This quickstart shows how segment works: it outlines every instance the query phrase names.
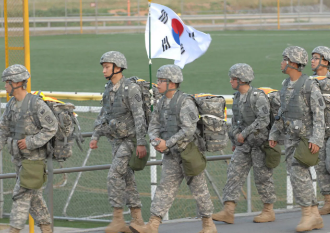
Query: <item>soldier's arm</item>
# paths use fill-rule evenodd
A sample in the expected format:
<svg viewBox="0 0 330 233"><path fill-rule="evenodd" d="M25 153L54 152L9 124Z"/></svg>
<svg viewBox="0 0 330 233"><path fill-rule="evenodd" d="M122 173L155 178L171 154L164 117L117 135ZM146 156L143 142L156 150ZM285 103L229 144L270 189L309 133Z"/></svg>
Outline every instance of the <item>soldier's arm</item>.
<svg viewBox="0 0 330 233"><path fill-rule="evenodd" d="M95 121L94 122L94 129L93 134L91 138L91 140L95 140L98 141L101 136L105 136L102 130L102 126L104 122L105 116L105 111L103 107L102 107Z"/></svg>
<svg viewBox="0 0 330 233"><path fill-rule="evenodd" d="M7 113L8 115L8 110L6 107L6 109L2 116L1 115L0 124L0 151L2 150L7 141L7 138L10 137L9 119L8 118Z"/></svg>
<svg viewBox="0 0 330 233"><path fill-rule="evenodd" d="M136 137L137 141L137 145L147 145L146 138L145 140L146 134L146 121L145 114L143 108L143 101L142 99L140 87L136 84L131 84L129 87L129 98L130 110L131 110L135 125Z"/></svg>
<svg viewBox="0 0 330 233"><path fill-rule="evenodd" d="M309 140L309 142L317 145L320 147L322 147L324 139L325 129L324 113L325 105L321 92L316 82L313 82L311 91L311 95L310 102L311 110L313 113L313 131L312 135Z"/></svg>
<svg viewBox="0 0 330 233"><path fill-rule="evenodd" d="M270 116L269 118L270 111L270 107L268 99L266 95L262 93L258 94L260 95L254 96L253 97L253 98L257 98L256 104L255 105L255 110L256 118L254 122L243 130L241 135L245 138L252 133L259 129L261 129L265 128L269 125L270 121Z"/></svg>
<svg viewBox="0 0 330 233"><path fill-rule="evenodd" d="M38 105L37 110L38 108L37 118L38 116L41 128L40 130L37 134L33 135L26 136L25 141L26 139L26 145L27 149L31 150L42 147L43 146L56 134L58 128L58 124L56 118L53 113L47 105L43 100L38 100L36 104Z"/></svg>
<svg viewBox="0 0 330 233"><path fill-rule="evenodd" d="M199 115L198 110L195 104L192 99L188 98L183 102L182 107L180 113L180 130L168 140L166 142L166 146L170 148L174 146L178 141L183 139L186 138L191 138L194 134L196 131L197 126L196 122L197 123L199 119Z"/></svg>
<svg viewBox="0 0 330 233"><path fill-rule="evenodd" d="M153 111L151 117L151 118L148 129L148 134L151 141L155 139L160 137L160 130L161 126L160 122L159 117L158 105L154 105Z"/></svg>

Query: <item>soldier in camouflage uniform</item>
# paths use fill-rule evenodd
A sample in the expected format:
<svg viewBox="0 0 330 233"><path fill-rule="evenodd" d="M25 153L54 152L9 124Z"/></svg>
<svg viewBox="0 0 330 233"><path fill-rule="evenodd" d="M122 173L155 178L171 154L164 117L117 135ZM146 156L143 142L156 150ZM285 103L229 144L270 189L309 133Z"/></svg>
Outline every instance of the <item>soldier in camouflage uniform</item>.
<svg viewBox="0 0 330 233"><path fill-rule="evenodd" d="M34 122L30 116L32 115L32 109L29 107L32 100L32 95L26 91L27 81L30 75L27 69L22 65L15 64L9 67L2 72L2 79L5 83L5 89L10 96L13 96L8 103L5 111L1 118L0 125L0 151L7 142L9 151L12 156L12 161L16 168L17 179L13 194L13 204L10 219L10 233L16 233L23 229L30 213L43 233L48 233L52 232L51 227L51 219L45 202L42 195L42 191L41 187L43 182L46 154L46 144L56 133L58 125L55 116L46 104L42 99L38 99L36 103L37 114L41 128ZM21 179L29 179L33 180L33 177L23 177L22 171L27 169L24 164L33 161L41 164L40 174L37 178L40 182L40 188L36 189L30 189L21 186Z"/></svg>
<svg viewBox="0 0 330 233"><path fill-rule="evenodd" d="M290 178L293 189L294 196L298 205L300 205L302 210L302 217L301 221L296 228L298 232L322 228L323 226L323 221L318 211L317 205L318 205L314 192L311 175L308 167L300 163L294 156L295 151L302 139L308 139L309 146L306 150L310 150L312 154L316 154L323 145L324 137L324 112L325 104L319 87L315 81L308 78L309 77L301 72L306 65L308 60L308 55L304 48L296 46L290 46L284 50L281 65L282 72L289 75L289 78L283 81L281 93L281 106L279 110L280 119L276 121L271 130L269 137L269 146L274 147L279 139L279 131L283 129L286 135L285 144L287 167L290 174Z"/></svg>
<svg viewBox="0 0 330 233"><path fill-rule="evenodd" d="M252 68L247 64L243 63L239 63L232 66L229 71L230 82L233 89L238 91L234 95L234 99L232 108L233 114L231 131L229 133L233 146L233 155L227 171L227 181L223 190L224 209L222 211L212 215L213 220L218 221L223 221L227 223L234 223L234 214L236 202L239 200L239 193L251 168L253 168L255 183L259 194L264 205L264 207L260 215L256 216L253 221L256 222L270 222L275 220L275 214L273 210L273 204L276 200L273 178L273 169L267 168L265 164L265 153L261 150L261 146L267 141L269 132L267 128L270 122L270 106L268 98L263 91L249 85L254 78L254 74Z"/></svg>
<svg viewBox="0 0 330 233"><path fill-rule="evenodd" d="M318 83L325 101L326 106L325 111L325 139L322 147L319 152L319 163L315 167L317 173L317 177L320 187L321 194L324 196L325 203L323 208L319 209L319 213L322 215L330 214L330 138L329 140L330 132L330 74L329 70L330 66L330 48L323 46L317 46L312 52L311 64L312 70L316 73L311 78L317 81Z"/></svg>
<svg viewBox="0 0 330 233"><path fill-rule="evenodd" d="M107 180L108 192L110 204L114 209L113 221L106 229L106 233L131 232L127 225L125 224L123 216L123 208L125 204L130 208L132 218L131 222L141 225L144 224L141 213L141 202L137 188L133 171L128 165L134 149L137 157L142 158L147 155L146 147L147 143L145 138L146 134L146 129L145 114L141 104L143 104L140 87L123 76L122 71L127 68L127 62L125 56L119 52L114 51L110 51L102 55L100 62L103 68L104 77L108 80L103 97L103 106L99 115L95 122L95 129L90 144L90 149L96 149L100 136L107 136L112 146L112 164L108 174Z"/></svg>
<svg viewBox="0 0 330 233"><path fill-rule="evenodd" d="M164 158L162 164L162 174L160 182L157 187L154 199L151 205L151 216L148 224L142 227L132 223L130 227L134 233L158 233L159 225L163 217L169 210L175 198L176 194L183 179L185 178L194 198L196 199L199 212L202 217L203 225L203 229L199 233L217 233L216 228L211 218L213 207L204 174L203 172L196 176L188 177L184 172L180 153L183 151L190 142L197 143L197 131L198 111L196 106L192 99L177 89L183 80L183 76L180 68L175 65L166 65L159 68L157 72L158 84L158 89L160 93L165 94L154 109L148 131L151 143L157 151L164 153ZM181 108L176 108L175 113L171 106L176 106L180 104Z"/></svg>

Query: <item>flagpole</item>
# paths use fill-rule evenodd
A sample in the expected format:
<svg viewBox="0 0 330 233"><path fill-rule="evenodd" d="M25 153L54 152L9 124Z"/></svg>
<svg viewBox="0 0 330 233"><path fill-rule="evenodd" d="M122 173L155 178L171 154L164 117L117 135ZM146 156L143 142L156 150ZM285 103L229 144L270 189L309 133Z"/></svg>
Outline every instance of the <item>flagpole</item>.
<svg viewBox="0 0 330 233"><path fill-rule="evenodd" d="M149 71L150 85L150 89L152 89L152 68L151 51L151 15L150 11L151 3L152 0L148 0L149 12ZM154 108L152 106L151 106L151 108ZM152 109L150 109L152 110L154 109Z"/></svg>

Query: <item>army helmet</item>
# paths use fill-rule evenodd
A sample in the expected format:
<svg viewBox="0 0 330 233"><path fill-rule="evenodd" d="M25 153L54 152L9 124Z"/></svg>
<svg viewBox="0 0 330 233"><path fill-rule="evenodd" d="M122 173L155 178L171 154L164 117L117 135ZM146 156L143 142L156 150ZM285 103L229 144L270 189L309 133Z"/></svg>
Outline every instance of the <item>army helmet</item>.
<svg viewBox="0 0 330 233"><path fill-rule="evenodd" d="M317 53L321 55L322 57L323 55L323 58L329 62L329 67L330 65L330 48L325 46L319 46L315 48L314 49L312 52L312 56L315 53Z"/></svg>
<svg viewBox="0 0 330 233"><path fill-rule="evenodd" d="M302 65L303 67L307 65L308 61L308 54L305 49L298 46L291 46L289 47L288 47L283 51L282 56L285 57L289 58L290 61L297 64Z"/></svg>
<svg viewBox="0 0 330 233"><path fill-rule="evenodd" d="M174 83L179 83L183 82L183 75L180 67L176 65L164 65L159 68L157 72L156 77L159 78L167 79Z"/></svg>
<svg viewBox="0 0 330 233"><path fill-rule="evenodd" d="M18 64L14 64L5 69L2 74L2 80L3 82L10 81L15 82L15 83L24 81L30 78L30 74L26 68L25 66Z"/></svg>
<svg viewBox="0 0 330 233"><path fill-rule="evenodd" d="M127 69L127 61L124 55L121 53L117 51L111 51L104 53L101 57L100 62L101 66L104 62L114 63L117 67L125 69Z"/></svg>
<svg viewBox="0 0 330 233"><path fill-rule="evenodd" d="M230 78L237 78L242 82L250 83L254 78L254 74L253 70L251 66L245 63L237 63L230 68L228 74Z"/></svg>

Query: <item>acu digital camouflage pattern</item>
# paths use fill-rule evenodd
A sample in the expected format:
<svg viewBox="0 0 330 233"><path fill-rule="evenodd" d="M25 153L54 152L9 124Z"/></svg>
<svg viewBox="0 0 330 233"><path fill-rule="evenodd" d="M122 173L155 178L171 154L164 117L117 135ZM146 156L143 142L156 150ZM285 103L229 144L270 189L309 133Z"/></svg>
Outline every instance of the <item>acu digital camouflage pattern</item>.
<svg viewBox="0 0 330 233"><path fill-rule="evenodd" d="M292 63L300 64L304 66L308 63L308 54L305 49L298 46L290 46L285 49L282 54L283 57L288 57Z"/></svg>
<svg viewBox="0 0 330 233"><path fill-rule="evenodd" d="M26 80L30 77L30 75L28 71L24 66L19 64L15 64L10 66L2 72L2 81L5 82L9 80L16 83L19 82Z"/></svg>
<svg viewBox="0 0 330 233"><path fill-rule="evenodd" d="M315 53L320 54L325 60L329 61L329 68L330 66L330 48L329 48L325 46L319 46L315 48L314 48L312 52L312 56Z"/></svg>
<svg viewBox="0 0 330 233"><path fill-rule="evenodd" d="M127 69L127 61L125 57L122 53L115 51L110 51L103 54L100 60L100 62L101 66L104 62L113 63L118 67L122 68Z"/></svg>
<svg viewBox="0 0 330 233"><path fill-rule="evenodd" d="M260 148L263 143L267 141L268 135L267 127L270 121L269 117L270 111L269 101L266 95L261 91L254 95L254 93L248 94L254 90L251 86L248 93L241 95L238 105L238 109L243 112L239 114L246 114L242 110L245 103L250 95L250 101L252 109L256 116L254 122L248 126L244 127L237 122L235 113L233 116L231 129L230 133L232 142L235 148L232 158L227 170L227 179L226 184L223 190L223 202L230 201L238 202L240 194L240 190L243 185L250 170L253 168L255 183L259 194L263 203L274 203L276 200L273 178L273 169L267 168L265 164L265 153ZM237 141L237 136L241 133L245 140L243 144L242 144Z"/></svg>
<svg viewBox="0 0 330 233"><path fill-rule="evenodd" d="M311 83L311 90L309 94L305 90L305 86L308 80L307 80L301 89L299 100L299 105L303 114L302 120L288 120L284 122L282 118L278 123L274 124L269 135L269 140L279 141L282 131L286 132L285 145L285 151L287 166L287 170L290 174L290 178L297 204L304 206L316 205L317 203L314 193L311 175L308 167L303 166L294 158L293 158L295 150L299 143L301 137L308 138L310 143L316 144L317 146L322 147L324 142L324 114L325 104L319 87L315 81ZM283 89L286 103L288 104L294 90L294 85L298 82L289 82L287 88L288 89ZM283 111L282 107L283 105L281 100L281 106L279 112Z"/></svg>
<svg viewBox="0 0 330 233"><path fill-rule="evenodd" d="M188 97L183 103L179 115L179 131L172 136L166 141L166 146L171 149L164 154L161 180L157 187L155 195L151 207L151 214L162 218L170 208L175 198L175 196L184 178L188 181L192 177L187 177L184 172L179 148L184 148L190 142L195 140L195 144L197 144L197 139L193 136L198 133L197 124L198 120L198 110L193 100ZM204 175L204 171L197 176L194 176L189 186L193 196L197 202L199 212L202 217L210 217L213 212L213 206ZM154 109L148 131L151 142L156 138L161 138L161 129L165 126L160 124L160 118L168 119L169 109L171 99L162 100L163 106L160 106L160 101ZM162 112L165 116L159 116Z"/></svg>
<svg viewBox="0 0 330 233"><path fill-rule="evenodd" d="M221 96L203 96L203 94L198 94L194 96L199 111L200 119L198 122L198 127L205 142L206 146L206 151L210 152L214 152L219 151L225 148L227 144L228 139L227 130L227 125L225 119L225 108L226 104L225 99Z"/></svg>
<svg viewBox="0 0 330 233"><path fill-rule="evenodd" d="M46 156L46 149L45 145L56 133L58 125L55 116L43 100L39 99L37 102L38 116L42 129L38 128L31 117L32 113L30 109L24 115L25 135L27 149L19 150L17 143L17 140L11 137L10 127L10 123L16 124L21 114L21 103L18 103L14 97L6 107L6 109L0 120L0 149L1 151L7 142L9 151L12 156L12 160L16 167L17 178L19 175L22 160L26 159L33 160L45 160ZM11 214L10 225L15 228L19 229L23 229L30 212L38 225L43 224L50 224L50 217L44 200L42 196L42 190L30 190L20 187L20 181L18 178L13 192L14 198Z"/></svg>
<svg viewBox="0 0 330 233"><path fill-rule="evenodd" d="M129 160L133 153L133 150L136 150L133 145L133 140L137 140L137 145L146 145L147 143L145 138L146 134L146 129L145 114L143 108L143 103L141 95L141 90L138 84L134 83L130 83L128 86L128 97L127 102L118 96L119 94L119 90L125 83L125 79L124 75L115 86L110 80L107 85L106 91L109 90L109 102L105 103L102 108L98 117L95 121L95 128L91 140L98 140L100 136L106 136L110 141L112 148L112 165L109 171L107 179L107 185L110 205L117 208L123 208L125 204L131 208L141 208L141 203L135 182L134 173L128 165ZM125 107L128 118L125 121L119 122L114 118L109 120L105 110L108 105L112 106L118 100L122 100ZM127 128L127 125L133 123L133 128ZM127 106L124 102L128 104Z"/></svg>
<svg viewBox="0 0 330 233"><path fill-rule="evenodd" d="M228 76L231 78L238 78L240 81L245 82L251 82L254 78L254 73L252 67L247 64L243 63L237 63L231 67L228 73Z"/></svg>
<svg viewBox="0 0 330 233"><path fill-rule="evenodd" d="M161 67L160 67L157 72L156 77L159 78L168 79L172 82L175 83L179 83L183 82L183 77L182 72L180 67L175 65L165 65Z"/></svg>

